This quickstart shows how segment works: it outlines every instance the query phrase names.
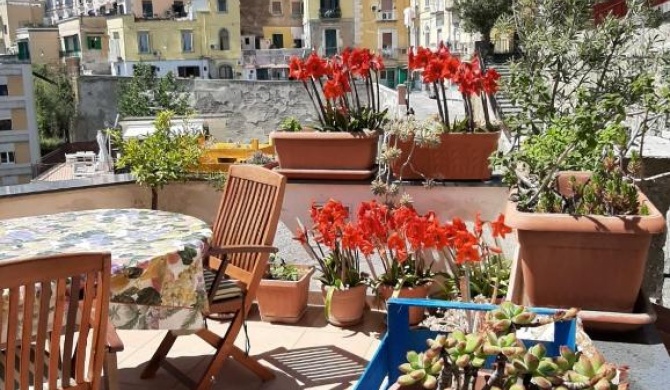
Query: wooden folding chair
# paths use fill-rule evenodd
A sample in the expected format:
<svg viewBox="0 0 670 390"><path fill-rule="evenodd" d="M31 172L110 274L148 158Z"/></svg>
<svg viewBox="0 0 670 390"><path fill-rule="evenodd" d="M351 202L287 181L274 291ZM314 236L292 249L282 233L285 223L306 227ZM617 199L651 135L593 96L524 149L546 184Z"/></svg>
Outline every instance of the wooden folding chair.
<svg viewBox="0 0 670 390"><path fill-rule="evenodd" d="M142 373L141 378L152 378L161 365L187 385L200 390L210 388L217 374L226 360L230 356L256 374L264 381L275 378L272 372L233 344L243 325L266 267L270 253L276 252L276 248L271 246L276 232L285 190L286 177L258 166L246 165L234 165L230 169L214 225L208 260L204 275L208 291L209 311L206 315L211 319L221 319L221 315L231 315L229 326L223 338L208 329L199 330L196 334L217 350L201 379L196 383L164 359L179 335L173 332L168 333Z"/></svg>
<svg viewBox="0 0 670 390"><path fill-rule="evenodd" d="M0 349L0 388L5 389L49 389L96 390L100 388L104 357L105 359L109 300L109 284L111 273L111 256L107 253L82 253L5 261L0 262L0 288L2 292L2 300L0 306L0 326L2 338Z"/></svg>

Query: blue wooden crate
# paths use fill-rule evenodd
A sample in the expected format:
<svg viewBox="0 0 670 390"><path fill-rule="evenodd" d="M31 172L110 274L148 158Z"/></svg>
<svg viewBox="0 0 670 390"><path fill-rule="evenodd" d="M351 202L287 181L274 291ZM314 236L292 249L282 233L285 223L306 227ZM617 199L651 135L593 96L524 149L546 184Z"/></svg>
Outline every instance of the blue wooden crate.
<svg viewBox="0 0 670 390"><path fill-rule="evenodd" d="M372 390L381 389L384 384L386 388L395 382L400 374L398 367L406 361L406 353L411 350L422 352L427 348L426 339L434 337L439 333L425 329L409 329L409 307L414 306L437 309L452 309L482 311L489 311L497 308L497 305L466 303L428 299L392 298L387 302L388 322L388 329L372 359L355 387L356 390ZM525 344L530 345L541 342L546 346L548 356L559 356L559 346L567 346L575 350L576 320L554 323L554 340L550 342L531 340L522 340ZM529 310L541 315L553 315L557 310L542 308L529 308Z"/></svg>

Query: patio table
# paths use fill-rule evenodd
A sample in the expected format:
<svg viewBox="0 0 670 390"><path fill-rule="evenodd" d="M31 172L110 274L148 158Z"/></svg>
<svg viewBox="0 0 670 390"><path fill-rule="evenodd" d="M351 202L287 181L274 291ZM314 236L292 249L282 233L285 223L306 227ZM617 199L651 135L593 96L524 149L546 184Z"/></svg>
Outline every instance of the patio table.
<svg viewBox="0 0 670 390"><path fill-rule="evenodd" d="M97 251L112 252L112 270L110 304L110 319L118 329L160 329L194 331L204 327L202 312L208 308L203 273L203 253L212 232L207 224L197 218L175 213L143 209L99 209L11 219L0 220L0 261L11 259L66 253Z"/></svg>

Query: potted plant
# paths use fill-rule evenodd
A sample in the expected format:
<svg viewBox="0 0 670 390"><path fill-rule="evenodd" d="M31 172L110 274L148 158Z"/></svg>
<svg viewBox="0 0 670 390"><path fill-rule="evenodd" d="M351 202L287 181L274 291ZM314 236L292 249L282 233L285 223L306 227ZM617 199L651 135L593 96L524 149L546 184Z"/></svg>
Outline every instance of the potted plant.
<svg viewBox="0 0 670 390"><path fill-rule="evenodd" d="M279 165L276 160L272 156L265 154L261 151L255 151L252 156L242 161L241 163L244 164L260 165L267 169L272 169Z"/></svg>
<svg viewBox="0 0 670 390"><path fill-rule="evenodd" d="M600 354L587 355L563 344L559 347L537 343L529 347L517 337L516 330L573 320L577 313L576 309L556 313L550 317L540 317L523 307L505 301L501 306L487 313L484 329L467 332L458 329L448 334L441 333L427 341L428 349L421 353L412 350L407 353L407 362L399 366L401 374L391 389L413 388L435 389L480 390L499 389L504 390L575 389L626 389L625 384L617 376L619 369L611 363L606 363Z"/></svg>
<svg viewBox="0 0 670 390"><path fill-rule="evenodd" d="M398 153L390 153L393 158L384 162L390 166L394 176L401 179L489 180L491 176L489 157L497 150L500 133L500 123L490 118L489 106L491 96L497 92L499 75L496 70L483 68L478 55L474 55L470 61L463 61L458 57L451 54L444 44L440 44L436 52L420 47L415 52L409 51L409 70L422 70L423 82L433 86L436 93L436 101L438 109L438 117L419 123L410 118L388 128L386 149L399 149ZM447 91L452 86L457 86L464 104L465 118L459 121L450 115L447 96ZM475 118L478 111L480 119Z"/></svg>
<svg viewBox="0 0 670 390"><path fill-rule="evenodd" d="M349 212L341 202L331 199L322 206L311 204L310 215L314 225L309 229L300 224L295 238L307 249L309 254L317 261L317 266L321 274L319 278L321 282L327 320L332 324L338 326L348 326L358 324L363 318L364 310L366 305L367 275L360 271L360 252L361 236L360 232L353 223L349 221Z"/></svg>
<svg viewBox="0 0 670 390"><path fill-rule="evenodd" d="M313 266L287 264L284 259L276 255L272 255L268 264L268 270L260 283L256 296L262 321L288 323L297 323L302 317L307 307L310 279L315 270Z"/></svg>
<svg viewBox="0 0 670 390"><path fill-rule="evenodd" d="M391 297L424 298L428 295L434 273L431 269L433 263L427 255L447 240L436 240L436 235L440 233L441 226L433 212L423 215L418 214L415 209L405 204L395 208L373 201L360 203L357 214L357 227L362 237L362 251L370 265L372 287L385 302ZM410 324L415 325L424 319L424 309L418 308L410 308ZM374 253L380 257L381 271L376 273L371 257Z"/></svg>
<svg viewBox="0 0 670 390"><path fill-rule="evenodd" d="M525 297L534 305L560 307L577 306L583 309L631 313L641 287L651 236L665 229L665 219L638 188L643 168L640 155L645 135L659 115L668 113L669 90L656 75L662 64L661 53L652 49L653 40L644 36L643 29L650 21L647 7L639 3L631 4L626 15L619 18L608 17L597 23L592 21L590 3L584 0L567 7L559 0L544 0L534 9L518 8L518 30L525 57L513 66L508 94L523 110L511 126L519 141L510 153L499 154L494 161L505 169L505 180L513 189L506 211L507 223L517 229ZM645 53L644 60L629 54L639 51ZM593 275L598 275L600 283L591 283Z"/></svg>
<svg viewBox="0 0 670 390"><path fill-rule="evenodd" d="M279 164L279 171L290 178L366 179L372 176L376 158L379 133L386 121L386 109L381 109L379 94L379 73L384 67L381 57L372 53L367 49L346 49L342 54L326 59L313 53L304 61L296 57L292 58L290 64L290 77L301 81L314 107L319 124L313 131L276 131L271 133L270 137L274 144ZM298 129L295 125L292 130Z"/></svg>

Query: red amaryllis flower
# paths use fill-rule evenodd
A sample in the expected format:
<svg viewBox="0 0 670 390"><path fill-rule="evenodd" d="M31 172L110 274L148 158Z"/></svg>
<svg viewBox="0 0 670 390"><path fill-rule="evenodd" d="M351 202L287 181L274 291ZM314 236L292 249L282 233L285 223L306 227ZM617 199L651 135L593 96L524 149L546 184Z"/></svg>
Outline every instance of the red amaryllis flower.
<svg viewBox="0 0 670 390"><path fill-rule="evenodd" d="M405 242L396 231L389 236L387 244L389 250L394 251L399 263L403 263L407 258L407 251L406 247Z"/></svg>
<svg viewBox="0 0 670 390"><path fill-rule="evenodd" d="M344 91L343 86L334 80L329 80L324 84L323 91L324 95L327 99L334 100L344 95Z"/></svg>
<svg viewBox="0 0 670 390"><path fill-rule="evenodd" d="M307 230L304 228L298 227L296 230L296 235L292 238L304 245L307 244Z"/></svg>
<svg viewBox="0 0 670 390"><path fill-rule="evenodd" d="M483 231L483 223L481 219L481 213L479 212L477 212L475 219L474 229L475 233L477 236L481 236L481 235Z"/></svg>
<svg viewBox="0 0 670 390"><path fill-rule="evenodd" d="M511 233L512 229L506 225L505 226L504 219L504 214L500 214L496 220L491 222L490 223L492 229L492 233L493 237L499 237L504 238L506 234Z"/></svg>
<svg viewBox="0 0 670 390"><path fill-rule="evenodd" d="M482 85L484 92L490 95L497 93L498 89L498 81L500 78L500 74L494 69L488 69L482 81Z"/></svg>
<svg viewBox="0 0 670 390"><path fill-rule="evenodd" d="M305 62L305 68L308 76L314 77L314 78L318 79L322 77L327 74L326 61L320 57L316 53L312 53Z"/></svg>
<svg viewBox="0 0 670 390"><path fill-rule="evenodd" d="M290 60L289 69L289 77L299 80L305 80L308 76L305 70L303 61L299 58L293 55Z"/></svg>

